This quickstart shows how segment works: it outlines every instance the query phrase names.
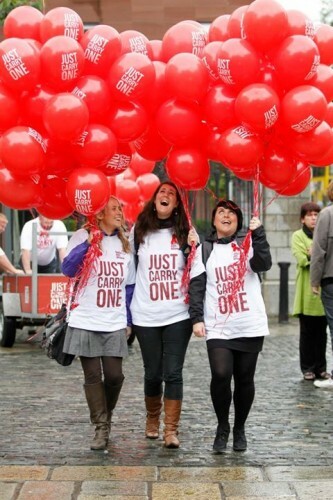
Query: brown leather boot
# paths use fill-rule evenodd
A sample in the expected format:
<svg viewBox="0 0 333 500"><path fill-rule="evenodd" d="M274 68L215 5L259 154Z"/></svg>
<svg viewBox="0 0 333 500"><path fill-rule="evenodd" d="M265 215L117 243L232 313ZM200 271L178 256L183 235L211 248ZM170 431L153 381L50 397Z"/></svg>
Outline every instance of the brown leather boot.
<svg viewBox="0 0 333 500"><path fill-rule="evenodd" d="M161 395L157 396L149 397L151 396L145 396L145 403L147 412L146 417L146 438L151 439L157 439L159 436L159 431L160 417L162 406L162 396Z"/></svg>
<svg viewBox="0 0 333 500"><path fill-rule="evenodd" d="M170 448L178 448L180 444L177 436L178 434L178 427L180 418L182 402L181 400L174 400L164 399L164 405L165 417L164 421L165 425L164 432L164 443L165 447Z"/></svg>
<svg viewBox="0 0 333 500"><path fill-rule="evenodd" d="M86 398L90 412L91 423L95 425L95 436L91 444L90 449L95 450L103 450L107 447L109 434L107 420L106 401L103 382L92 384L84 384L84 387Z"/></svg>
<svg viewBox="0 0 333 500"><path fill-rule="evenodd" d="M106 402L107 416L108 433L110 434L111 428L111 420L114 408L115 408L121 391L125 376L122 380L119 384L115 385L111 385L104 381L104 386Z"/></svg>

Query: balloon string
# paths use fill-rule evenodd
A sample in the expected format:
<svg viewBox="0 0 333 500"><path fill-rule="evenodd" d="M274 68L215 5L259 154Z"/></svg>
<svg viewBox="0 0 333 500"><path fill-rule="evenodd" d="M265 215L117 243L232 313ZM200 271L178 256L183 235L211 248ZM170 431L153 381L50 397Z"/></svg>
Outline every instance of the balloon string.
<svg viewBox="0 0 333 500"><path fill-rule="evenodd" d="M193 261L195 257L196 250L196 246L193 242L188 254L185 266L183 272L181 280L181 289L185 296L184 302L187 303L189 302L189 294L188 294L190 279L190 273ZM192 213L195 201L195 194L193 197L192 202L190 208L188 194L184 189L179 189L180 196L182 201L185 213L189 223L190 229L192 226L191 213Z"/></svg>

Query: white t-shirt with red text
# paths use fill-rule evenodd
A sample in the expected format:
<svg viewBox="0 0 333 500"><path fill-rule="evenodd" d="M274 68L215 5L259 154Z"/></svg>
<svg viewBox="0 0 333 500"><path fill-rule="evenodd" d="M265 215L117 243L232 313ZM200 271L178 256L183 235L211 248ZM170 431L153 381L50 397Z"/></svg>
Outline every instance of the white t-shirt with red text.
<svg viewBox="0 0 333 500"><path fill-rule="evenodd" d="M188 306L185 302L185 296L181 288L181 281L185 264L185 259L178 243L173 236L173 228L164 228L146 235L143 243L140 243L138 251L138 263L135 288L131 308L133 324L140 326L162 326L175 323L189 318ZM133 242L133 228L129 239Z"/></svg>
<svg viewBox="0 0 333 500"><path fill-rule="evenodd" d="M67 230L65 224L59 220L54 220L52 227L48 230L44 230L40 224L38 217L25 223L21 232L20 243L21 249L27 250L31 251L33 246L33 224L37 222L37 259L38 265L44 266L50 264L56 256L56 249L65 249L68 243ZM53 234L55 233L64 233L62 234Z"/></svg>
<svg viewBox="0 0 333 500"><path fill-rule="evenodd" d="M121 242L117 235L110 236L104 235L102 242L102 254L96 261L96 270L92 273L87 285L77 299L78 305L71 310L69 316L69 326L77 328L86 329L94 331L115 331L121 329L126 328L127 324L126 303L126 294L125 287L126 285L135 283L135 267L133 255L123 251ZM71 249L87 240L89 234L85 229L81 229L74 234L70 240L67 251L67 255L70 253Z"/></svg>
<svg viewBox="0 0 333 500"><path fill-rule="evenodd" d="M252 337L269 335L268 322L261 290L260 280L257 274L250 269L249 261L253 255L253 250L251 246L247 257L246 270L242 286L234 287L234 283L239 282L239 272L240 268L239 261L240 256L238 244L234 242L227 244L220 244L214 243L212 251L206 263L207 280L204 307L204 318L207 340L214 339L234 339L242 337ZM195 277L206 270L201 259L195 259L192 272ZM201 256L201 246L197 250L197 257ZM229 294L232 293L233 299L228 301Z"/></svg>

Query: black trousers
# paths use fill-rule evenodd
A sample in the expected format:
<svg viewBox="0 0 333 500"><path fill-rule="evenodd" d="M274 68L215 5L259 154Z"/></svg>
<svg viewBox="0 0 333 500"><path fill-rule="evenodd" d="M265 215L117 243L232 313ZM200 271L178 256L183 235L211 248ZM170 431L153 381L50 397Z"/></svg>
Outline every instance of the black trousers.
<svg viewBox="0 0 333 500"><path fill-rule="evenodd" d="M167 399L180 400L183 398L183 378L182 374L185 356L187 348L192 332L192 325L190 319L175 323L170 325L151 327L145 327L133 325L141 350L144 367L144 388L145 396L153 397L163 394L163 382L164 384L164 395Z"/></svg>
<svg viewBox="0 0 333 500"><path fill-rule="evenodd" d="M318 376L322 373L326 371L326 356L327 334L326 330L327 328L327 321L325 316L310 316L299 314L300 332L299 348L300 356L300 366L302 373L311 372Z"/></svg>

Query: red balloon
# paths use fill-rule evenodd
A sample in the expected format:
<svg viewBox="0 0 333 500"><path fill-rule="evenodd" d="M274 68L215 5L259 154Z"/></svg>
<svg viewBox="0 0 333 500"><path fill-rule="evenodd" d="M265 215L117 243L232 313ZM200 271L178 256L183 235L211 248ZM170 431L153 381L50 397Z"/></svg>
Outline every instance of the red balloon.
<svg viewBox="0 0 333 500"><path fill-rule="evenodd" d="M296 10L287 10L286 12L288 20L289 31L289 35L303 35L307 36L313 40L315 33L315 29L314 24L310 18L306 16L303 12Z"/></svg>
<svg viewBox="0 0 333 500"><path fill-rule="evenodd" d="M7 168L0 168L0 202L10 208L20 210L28 210L38 205L41 201L41 188L37 176L34 178L29 177L23 178L15 177Z"/></svg>
<svg viewBox="0 0 333 500"><path fill-rule="evenodd" d="M218 162L220 161L218 145L222 134L219 129L210 127L206 125L206 126L202 128L201 139L201 148L206 154L208 159L214 161Z"/></svg>
<svg viewBox="0 0 333 500"><path fill-rule="evenodd" d="M159 133L156 125L154 120L150 124L144 134L134 141L133 142L133 146L140 156L148 160L152 160L157 161L164 159L167 155L171 148L171 144L163 139Z"/></svg>
<svg viewBox="0 0 333 500"><path fill-rule="evenodd" d="M243 23L243 27L246 39L258 50L261 51L266 52L278 44L288 35L289 27L286 10L277 1L271 0L255 0L249 5L244 14Z"/></svg>
<svg viewBox="0 0 333 500"><path fill-rule="evenodd" d="M243 5L234 10L230 16L227 27L228 38L244 38L243 23L244 14L246 11L248 7L248 5Z"/></svg>
<svg viewBox="0 0 333 500"><path fill-rule="evenodd" d="M17 126L6 130L0 139L0 158L6 168L10 171L13 176L20 177L28 177L34 174L39 174L42 170L46 161L46 145L41 136L37 131L29 127Z"/></svg>
<svg viewBox="0 0 333 500"><path fill-rule="evenodd" d="M152 61L159 61L163 62L162 49L162 40L150 40L149 43L151 50L151 55L150 57Z"/></svg>
<svg viewBox="0 0 333 500"><path fill-rule="evenodd" d="M142 210L144 205L142 202L139 202L135 204L131 203L126 203L123 205L123 209L124 215L126 221L132 224L135 223L136 220L138 216Z"/></svg>
<svg viewBox="0 0 333 500"><path fill-rule="evenodd" d="M332 146L321 156L316 158L315 161L311 161L311 166L316 167L323 167L331 165L333 162L333 143Z"/></svg>
<svg viewBox="0 0 333 500"><path fill-rule="evenodd" d="M229 86L222 84L217 84L208 91L202 104L203 114L203 118L210 124L224 130L238 123L235 114L235 106L236 94L234 90Z"/></svg>
<svg viewBox="0 0 333 500"><path fill-rule="evenodd" d="M291 89L284 97L281 103L282 119L286 127L300 133L308 132L318 126L324 120L327 110L327 102L322 92L318 89L310 85L303 85Z"/></svg>
<svg viewBox="0 0 333 500"><path fill-rule="evenodd" d="M254 165L253 166L246 168L241 168L233 166L233 167L229 169L235 174L235 176L243 180L248 181L252 181L255 179L257 171L257 167L258 166Z"/></svg>
<svg viewBox="0 0 333 500"><path fill-rule="evenodd" d="M155 70L155 80L153 85L150 90L149 94L144 96L143 98L138 99L138 101L146 110L153 118L155 115L157 110L161 104L172 97L171 92L166 83L166 63L159 61L153 61L153 65Z"/></svg>
<svg viewBox="0 0 333 500"><path fill-rule="evenodd" d="M52 89L58 91L71 90L83 72L85 62L83 49L77 41L71 38L64 36L55 36L46 42L42 47L40 55L43 82Z"/></svg>
<svg viewBox="0 0 333 500"><path fill-rule="evenodd" d="M135 203L139 202L140 196L140 189L136 182L132 180L128 179L124 179L120 181L116 180L116 196L122 201L126 203L131 203L135 204Z"/></svg>
<svg viewBox="0 0 333 500"><path fill-rule="evenodd" d="M294 35L284 39L282 43L278 47L274 53L273 60L277 75L282 85L287 89L289 89L297 85L307 84L315 75L320 61L319 51L313 40L306 36L298 35Z"/></svg>
<svg viewBox="0 0 333 500"><path fill-rule="evenodd" d="M191 103L184 103L179 101L169 100L163 104L159 109L156 116L156 124L158 131L164 140L175 145L181 145L191 143L200 132L201 119L199 106Z"/></svg>
<svg viewBox="0 0 333 500"><path fill-rule="evenodd" d="M110 195L110 190L109 183L106 176L100 170L89 168L78 168L73 171L69 177L67 182L66 191L69 203L74 210L86 216L94 215L103 209L107 203Z"/></svg>
<svg viewBox="0 0 333 500"><path fill-rule="evenodd" d="M111 91L115 98L121 100L134 100L143 97L150 91L155 79L155 73L154 66L148 57L142 54L134 52L121 55L113 64L110 69L108 77L108 83Z"/></svg>
<svg viewBox="0 0 333 500"><path fill-rule="evenodd" d="M142 33L138 31L134 30L127 30L120 33L121 45L121 53L123 54L127 53L132 52L140 53L147 56L152 60L152 51L150 47L150 43L148 38Z"/></svg>
<svg viewBox="0 0 333 500"><path fill-rule="evenodd" d="M219 82L220 80L219 74L217 68L217 54L222 42L214 41L207 44L204 48L202 52L202 61L204 64L208 73L210 81L214 84Z"/></svg>
<svg viewBox="0 0 333 500"><path fill-rule="evenodd" d="M141 176L144 174L151 173L153 170L155 166L155 161L148 160L142 157L136 152L135 152L132 157L130 164L131 169L135 172L136 176Z"/></svg>
<svg viewBox="0 0 333 500"><path fill-rule="evenodd" d="M84 73L90 75L96 75L105 79L113 62L121 55L121 43L120 36L117 30L110 26L104 25L97 25L86 31L80 41L80 43L84 51L85 62Z"/></svg>
<svg viewBox="0 0 333 500"><path fill-rule="evenodd" d="M309 183L311 179L311 169L308 164L302 162L298 162L295 175L293 179L284 187L275 191L282 196L294 196L301 193L306 188Z"/></svg>
<svg viewBox="0 0 333 500"><path fill-rule="evenodd" d="M140 189L141 198L143 198L143 200L149 200L153 195L160 184L160 180L157 175L156 175L152 173L146 173L141 175L137 178L136 182Z"/></svg>
<svg viewBox="0 0 333 500"><path fill-rule="evenodd" d="M82 167L96 167L103 166L108 160L112 158L116 151L117 147L117 141L113 132L106 126L99 124L89 124L81 135L73 144L72 149L74 158L77 160Z"/></svg>
<svg viewBox="0 0 333 500"><path fill-rule="evenodd" d="M137 176L134 171L130 168L129 167L121 174L123 180L124 179L129 179L135 181L137 180ZM121 177L119 176L118 175L117 180Z"/></svg>
<svg viewBox="0 0 333 500"><path fill-rule="evenodd" d="M53 37L60 36L66 36L78 41L80 40L84 32L84 27L83 22L79 15L73 10L67 7L57 7L47 12L40 23L40 38L43 43Z"/></svg>
<svg viewBox="0 0 333 500"><path fill-rule="evenodd" d="M315 162L315 160L325 154L330 148L333 142L333 132L330 126L323 120L315 129L305 133L296 133L292 135L292 141L291 146L295 152L304 157L309 162Z"/></svg>
<svg viewBox="0 0 333 500"><path fill-rule="evenodd" d="M65 143L65 146L57 141L53 140L48 137L45 141L47 145L46 164L43 173L46 176L50 175L57 176L63 178L67 178L74 169L80 167L75 161L68 146L68 142Z"/></svg>
<svg viewBox="0 0 333 500"><path fill-rule="evenodd" d="M218 145L220 161L227 166L234 167L232 166L244 167L248 168L257 164L263 153L264 149L264 144L261 138L256 135L244 126L240 126L228 129L222 133L221 138Z"/></svg>
<svg viewBox="0 0 333 500"><path fill-rule="evenodd" d="M117 149L115 153L104 166L100 168L108 177L115 176L122 173L129 167L132 157L132 153L130 147L125 143L120 143L117 145Z"/></svg>
<svg viewBox="0 0 333 500"><path fill-rule="evenodd" d="M210 42L220 41L224 41L229 38L228 29L228 23L231 15L225 14L222 15L213 20L209 27L208 36L209 43Z"/></svg>
<svg viewBox="0 0 333 500"><path fill-rule="evenodd" d="M326 99L329 104L333 99L333 69L329 66L322 64L318 64L317 71L315 75L311 80L311 85L319 89L324 94Z"/></svg>
<svg viewBox="0 0 333 500"><path fill-rule="evenodd" d="M45 127L52 138L65 141L72 141L77 139L88 125L89 115L88 109L85 103L76 96L69 93L60 93L55 95L49 100L44 109L43 115L43 119Z"/></svg>
<svg viewBox="0 0 333 500"><path fill-rule="evenodd" d="M242 89L239 93L235 101L235 112L236 116L241 123L249 128L259 132L261 132L273 127L278 119L280 111L280 101L276 92L270 87L267 85L258 83L256 84L252 84Z"/></svg>
<svg viewBox="0 0 333 500"><path fill-rule="evenodd" d="M27 41L20 38L8 38L0 43L0 80L14 92L32 91L39 82L41 70L40 59L34 48Z"/></svg>
<svg viewBox="0 0 333 500"><path fill-rule="evenodd" d="M9 128L13 127L17 124L19 116L19 104L15 97L5 86L0 83L0 132L4 131Z"/></svg>
<svg viewBox="0 0 333 500"><path fill-rule="evenodd" d="M319 50L320 58L320 63L329 65L333 64L333 29L331 25L325 24L321 24L316 30L314 38L314 42L315 42Z"/></svg>
<svg viewBox="0 0 333 500"><path fill-rule="evenodd" d="M40 10L28 5L22 5L11 10L4 21L3 28L4 38L10 38L14 37L21 38L29 38L40 41L40 23L44 16Z"/></svg>
<svg viewBox="0 0 333 500"><path fill-rule="evenodd" d="M220 48L217 53L217 67L220 78L226 84L240 89L258 80L260 70L260 60L258 55L255 50L248 41L240 39L229 39L221 44Z"/></svg>
<svg viewBox="0 0 333 500"><path fill-rule="evenodd" d="M207 35L205 31L201 26L188 21L182 21L169 28L164 35L162 41L162 56L164 61L168 61L173 56L182 52L191 53L201 57L203 49L207 42Z"/></svg>
<svg viewBox="0 0 333 500"><path fill-rule="evenodd" d="M107 123L120 142L129 142L134 140L144 133L148 125L148 115L143 107L133 102L114 102L111 106L110 110L108 114Z"/></svg>
<svg viewBox="0 0 333 500"><path fill-rule="evenodd" d="M66 188L67 182L59 177L58 176L48 176L44 176L41 181L42 195L42 200L40 205L38 208L38 212L48 218L55 219L62 219L68 217L72 214L73 210L72 206L69 204L66 193Z"/></svg>
<svg viewBox="0 0 333 500"><path fill-rule="evenodd" d="M169 154L165 165L166 171L171 181L181 188L189 190L195 190L204 189L208 181L210 174L210 169L208 161L205 155L201 151L194 148L173 148Z"/></svg>
<svg viewBox="0 0 333 500"><path fill-rule="evenodd" d="M200 101L206 93L209 81L207 71L204 64L200 58L193 54L185 53L180 53L170 58L166 66L165 74L166 84L173 95L176 99L187 101Z"/></svg>
<svg viewBox="0 0 333 500"><path fill-rule="evenodd" d="M81 76L72 91L72 93L84 101L88 107L89 113L89 121L95 123L99 123L103 121L109 110L111 102L111 96L110 91L105 81L100 77L93 75L89 75L85 76Z"/></svg>
<svg viewBox="0 0 333 500"><path fill-rule="evenodd" d="M23 125L30 126L34 128L44 134L45 128L43 120L43 115L44 109L46 105L54 94L55 93L50 90L40 86L39 86L32 92L23 94L20 103L21 114L21 118L20 123Z"/></svg>
<svg viewBox="0 0 333 500"><path fill-rule="evenodd" d="M325 117L325 121L332 127L333 127L333 102L329 102L327 106L327 109Z"/></svg>
<svg viewBox="0 0 333 500"><path fill-rule="evenodd" d="M272 189L277 189L286 186L288 183L294 176L296 172L296 162L291 154L282 146L273 143L268 145L260 162L259 180L264 185Z"/></svg>

